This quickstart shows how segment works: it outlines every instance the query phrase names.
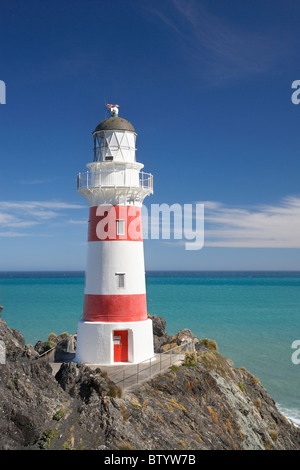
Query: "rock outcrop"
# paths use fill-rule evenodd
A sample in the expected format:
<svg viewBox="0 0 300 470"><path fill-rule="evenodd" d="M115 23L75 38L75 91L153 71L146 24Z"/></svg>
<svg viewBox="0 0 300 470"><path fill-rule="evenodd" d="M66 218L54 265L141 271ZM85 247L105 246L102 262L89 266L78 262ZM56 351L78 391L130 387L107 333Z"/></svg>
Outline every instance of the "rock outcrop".
<svg viewBox="0 0 300 470"><path fill-rule="evenodd" d="M6 363L0 366L0 449L37 449L167 450L270 449L300 450L300 430L279 413L274 402L256 377L243 368L235 369L233 363L218 352L216 343L207 339L196 340L195 353L188 353L182 365L173 366L144 383L128 391L122 391L101 368L93 369L83 364L63 363L54 377L52 366L40 358L36 349L26 344L21 334L7 327L4 321L0 319L0 338L5 344L7 352ZM186 338L194 338L190 330L183 330L176 335L170 336L166 333L164 320L156 316L154 323L156 350L180 344ZM57 344L66 339L62 337Z"/></svg>
<svg viewBox="0 0 300 470"><path fill-rule="evenodd" d="M22 361L28 359L37 358L39 355L32 345L25 344L25 340L22 334L17 330L8 327L5 321L0 318L0 340L5 344L6 354L6 360L10 362Z"/></svg>

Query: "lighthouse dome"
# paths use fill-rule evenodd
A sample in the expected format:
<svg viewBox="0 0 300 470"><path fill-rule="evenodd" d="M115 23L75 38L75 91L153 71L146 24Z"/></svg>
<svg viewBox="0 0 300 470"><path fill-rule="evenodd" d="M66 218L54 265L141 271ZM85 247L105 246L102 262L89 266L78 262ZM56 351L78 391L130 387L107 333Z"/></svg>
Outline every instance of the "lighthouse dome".
<svg viewBox="0 0 300 470"><path fill-rule="evenodd" d="M111 116L101 122L100 122L94 131L93 134L103 131L128 131L136 133L135 129L134 128L130 122L125 119L118 116Z"/></svg>

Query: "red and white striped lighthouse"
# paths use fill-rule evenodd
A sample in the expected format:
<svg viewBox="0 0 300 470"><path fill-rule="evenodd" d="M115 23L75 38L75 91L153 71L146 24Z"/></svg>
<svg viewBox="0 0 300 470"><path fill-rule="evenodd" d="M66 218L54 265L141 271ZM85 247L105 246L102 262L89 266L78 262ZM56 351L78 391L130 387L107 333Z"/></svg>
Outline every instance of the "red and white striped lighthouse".
<svg viewBox="0 0 300 470"><path fill-rule="evenodd" d="M76 361L94 364L137 363L154 357L152 323L147 314L141 209L144 198L153 192L153 176L140 171L144 165L136 161L136 132L130 122L118 116L118 105L109 105L111 116L100 123L93 132L94 140L94 162L87 164L88 171L78 175L78 191L87 198L89 205L89 217L88 246L83 313L82 319L78 323L77 336Z"/></svg>

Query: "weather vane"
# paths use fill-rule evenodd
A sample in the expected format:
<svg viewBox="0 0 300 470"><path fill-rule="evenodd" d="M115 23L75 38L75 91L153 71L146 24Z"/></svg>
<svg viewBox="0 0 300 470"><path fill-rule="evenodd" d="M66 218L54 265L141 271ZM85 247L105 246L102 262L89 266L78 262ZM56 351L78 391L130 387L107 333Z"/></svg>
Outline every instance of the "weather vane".
<svg viewBox="0 0 300 470"><path fill-rule="evenodd" d="M119 108L118 110L119 106L120 105L107 104L106 106L110 111L112 116L118 116Z"/></svg>

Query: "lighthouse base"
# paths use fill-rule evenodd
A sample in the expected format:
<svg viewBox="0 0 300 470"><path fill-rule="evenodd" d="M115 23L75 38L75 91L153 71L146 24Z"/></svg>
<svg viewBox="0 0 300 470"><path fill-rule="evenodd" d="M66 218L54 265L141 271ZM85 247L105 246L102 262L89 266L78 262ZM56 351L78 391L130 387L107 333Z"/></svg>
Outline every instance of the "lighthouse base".
<svg viewBox="0 0 300 470"><path fill-rule="evenodd" d="M79 321L77 332L77 341L75 362L82 362L95 365L114 365L127 363L134 364L149 360L154 357L152 320L148 319L144 321L115 323Z"/></svg>

